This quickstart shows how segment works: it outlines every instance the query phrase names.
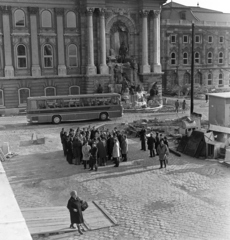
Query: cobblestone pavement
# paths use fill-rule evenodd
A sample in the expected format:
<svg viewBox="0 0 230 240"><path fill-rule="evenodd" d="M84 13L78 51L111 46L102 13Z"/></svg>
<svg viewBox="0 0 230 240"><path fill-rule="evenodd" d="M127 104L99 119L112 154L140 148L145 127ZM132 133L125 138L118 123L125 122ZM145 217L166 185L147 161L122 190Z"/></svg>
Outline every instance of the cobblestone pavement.
<svg viewBox="0 0 230 240"><path fill-rule="evenodd" d="M157 239L175 239L224 240L230 239L230 174L229 169L215 162L194 159L187 156L177 157L171 154L168 168L160 170L157 158L149 158L148 152L140 151L140 144L138 139L131 139L129 147L129 162L121 164L120 168L114 168L112 164L99 168L99 172L90 172L79 166L68 165L62 153L57 129L46 130L47 141L45 145L33 146L17 148L19 155L4 163L3 164L18 202L21 208L30 207L61 206L66 205L70 189L77 189L81 197L89 201L96 200L113 216L117 219L119 226L88 232L81 236L77 233L70 233L57 236L51 236L36 238L49 240L53 239L80 240L105 240L112 239L116 240ZM13 136L18 136L17 131L13 131ZM8 133L8 139L12 141L12 136ZM53 137L55 132L57 136Z"/></svg>
<svg viewBox="0 0 230 240"><path fill-rule="evenodd" d="M65 206L68 199L70 190L76 189L82 198L89 201L96 200L118 221L119 226L87 232L82 236L77 233L71 233L54 236L48 236L33 238L40 240L110 240L162 240L166 239L177 240L225 240L230 239L230 169L214 161L207 161L191 158L187 156L177 157L171 153L168 168L159 170L159 163L157 158L149 158L149 152L140 151L140 144L138 139L131 139L129 146L129 161L121 164L119 168L114 168L110 162L106 167L100 167L98 172L90 172L81 166L68 165L63 156L59 136L60 127L70 128L83 125L86 123L72 123L58 126L48 125L38 125L0 130L1 141L10 141L11 150L19 155L3 163L6 172L18 202L21 208L34 207ZM20 146L20 142L30 139L33 130L39 135L46 137L46 143L42 145Z"/></svg>

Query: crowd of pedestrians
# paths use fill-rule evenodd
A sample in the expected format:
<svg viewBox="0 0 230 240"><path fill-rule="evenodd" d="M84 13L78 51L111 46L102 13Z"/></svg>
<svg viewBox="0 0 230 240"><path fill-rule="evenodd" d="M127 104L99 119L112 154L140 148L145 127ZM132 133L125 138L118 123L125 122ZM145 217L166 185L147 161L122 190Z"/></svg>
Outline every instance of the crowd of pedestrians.
<svg viewBox="0 0 230 240"><path fill-rule="evenodd" d="M61 142L63 147L64 156L65 156L68 163L78 165L83 164L85 169L87 169L87 165L89 166L89 170L93 170L97 171L98 166L105 166L107 163L107 161L114 161L114 167L119 167L119 163L122 161L127 161L128 147L128 142L126 134L123 133L116 129L115 127L113 131L105 130L100 130L90 126L87 128L78 128L75 130L71 128L67 133L63 127L60 133Z"/></svg>

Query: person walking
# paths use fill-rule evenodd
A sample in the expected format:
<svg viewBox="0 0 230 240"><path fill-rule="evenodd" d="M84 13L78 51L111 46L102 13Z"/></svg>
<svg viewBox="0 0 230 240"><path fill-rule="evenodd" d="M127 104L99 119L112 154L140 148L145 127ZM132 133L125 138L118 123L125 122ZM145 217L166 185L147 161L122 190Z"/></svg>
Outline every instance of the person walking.
<svg viewBox="0 0 230 240"><path fill-rule="evenodd" d="M81 235L82 235L85 230L82 226L81 224L85 223L84 222L84 220L81 207L83 203L83 202L77 195L77 191L71 191L70 194L70 199L68 200L67 207L69 209L70 215L71 225L70 223L70 228L75 228L74 225L75 224L77 225L78 231Z"/></svg>
<svg viewBox="0 0 230 240"><path fill-rule="evenodd" d="M141 150L146 151L146 132L145 127L143 127L140 132L141 147Z"/></svg>
<svg viewBox="0 0 230 240"><path fill-rule="evenodd" d="M128 147L128 140L126 135L124 135L121 141L121 151L123 162L127 162Z"/></svg>
<svg viewBox="0 0 230 240"><path fill-rule="evenodd" d="M156 153L158 156L157 148L160 142L159 135L158 131L157 133L156 131L155 143L155 147Z"/></svg>
<svg viewBox="0 0 230 240"><path fill-rule="evenodd" d="M72 160L73 162L73 138L70 136L68 136L67 144L66 153L66 157L67 161L69 164L73 164Z"/></svg>
<svg viewBox="0 0 230 240"><path fill-rule="evenodd" d="M120 157L121 153L120 152L120 148L119 143L117 138L114 139L114 144L113 149L112 156L115 163L114 167L119 167Z"/></svg>
<svg viewBox="0 0 230 240"><path fill-rule="evenodd" d="M90 158L90 151L91 147L89 146L88 141L86 141L83 146L82 149L82 153L83 159L82 157L84 168L85 170L88 162L89 162Z"/></svg>
<svg viewBox="0 0 230 240"><path fill-rule="evenodd" d="M108 160L111 160L112 159L112 155L114 143L114 135L113 137L110 133L107 140L107 148L108 156Z"/></svg>
<svg viewBox="0 0 230 240"><path fill-rule="evenodd" d="M160 167L160 169L163 168L163 162L164 164L165 169L166 167L166 158L168 157L169 153L169 151L167 145L164 144L164 140L162 139L161 138L160 143L157 148L157 151L159 155Z"/></svg>
<svg viewBox="0 0 230 240"><path fill-rule="evenodd" d="M103 142L101 137L100 136L99 141L97 144L98 154L98 158L99 162L98 162L100 166L105 166L107 154L105 143Z"/></svg>
<svg viewBox="0 0 230 240"><path fill-rule="evenodd" d="M82 156L82 142L80 141L80 137L75 137L73 143L73 164L78 165L80 165L81 160Z"/></svg>
<svg viewBox="0 0 230 240"><path fill-rule="evenodd" d="M155 140L152 133L151 132L150 137L148 137L147 141L148 149L150 152L150 157L155 157L155 150L154 152L155 144Z"/></svg>
<svg viewBox="0 0 230 240"><path fill-rule="evenodd" d="M178 99L175 103L175 110L178 115L179 107L179 101Z"/></svg>
<svg viewBox="0 0 230 240"><path fill-rule="evenodd" d="M90 151L91 156L90 157L90 171L93 171L94 166L95 167L95 171L99 170L98 169L97 160L97 154L98 150L96 144L96 142L93 142L92 145L92 147Z"/></svg>
<svg viewBox="0 0 230 240"><path fill-rule="evenodd" d="M182 105L182 113L185 113L186 107L186 102L187 101L183 100Z"/></svg>
<svg viewBox="0 0 230 240"><path fill-rule="evenodd" d="M68 137L67 132L63 132L65 133L63 134L61 140L63 148L64 156L68 155L67 154L67 147Z"/></svg>

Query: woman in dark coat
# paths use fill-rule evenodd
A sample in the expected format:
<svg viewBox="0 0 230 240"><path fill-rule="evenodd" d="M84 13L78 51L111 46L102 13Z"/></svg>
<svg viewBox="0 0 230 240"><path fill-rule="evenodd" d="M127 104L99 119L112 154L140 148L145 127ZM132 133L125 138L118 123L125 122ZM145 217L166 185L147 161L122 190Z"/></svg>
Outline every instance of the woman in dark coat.
<svg viewBox="0 0 230 240"><path fill-rule="evenodd" d="M74 161L73 159L73 164L77 165L81 165L80 164L82 157L82 143L79 138L80 137L78 137L74 139L73 144L73 155Z"/></svg>
<svg viewBox="0 0 230 240"><path fill-rule="evenodd" d="M83 201L77 196L77 192L75 191L71 191L70 196L71 194L71 197L68 202L67 207L68 208L70 213L70 217L71 223L70 228L75 228L74 225L75 224L77 224L77 227L80 234L83 234L83 232L81 232L86 230L80 225L84 223L84 221L83 216L81 208Z"/></svg>
<svg viewBox="0 0 230 240"><path fill-rule="evenodd" d="M69 164L72 164L73 156L73 141L72 137L69 136L67 141L66 158Z"/></svg>

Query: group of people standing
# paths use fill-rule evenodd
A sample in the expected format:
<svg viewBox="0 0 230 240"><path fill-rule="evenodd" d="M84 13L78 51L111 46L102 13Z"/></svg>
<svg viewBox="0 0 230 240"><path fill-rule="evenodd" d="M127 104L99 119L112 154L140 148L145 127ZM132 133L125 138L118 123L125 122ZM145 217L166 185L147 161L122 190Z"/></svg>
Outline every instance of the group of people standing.
<svg viewBox="0 0 230 240"><path fill-rule="evenodd" d="M128 141L127 136L119 131L115 127L113 131L105 130L101 131L93 126L91 129L90 125L88 128L78 128L75 130L71 128L68 133L63 127L60 133L61 142L63 147L64 154L68 163L71 164L79 165L83 163L85 170L87 167L87 163L89 166L89 170L97 170L99 166L105 166L108 160L112 160L115 164L114 167L119 167L120 161L127 161L128 147Z"/></svg>
<svg viewBox="0 0 230 240"><path fill-rule="evenodd" d="M146 144L147 142L148 149L150 152L150 157L154 157L157 155L159 156L160 166L160 168L163 168L163 163L165 168L167 163L169 152L169 146L168 141L166 135L165 137L157 132L154 138L153 133L152 131L149 136L147 136L145 127L143 127L139 133L141 142L141 150L146 151Z"/></svg>

